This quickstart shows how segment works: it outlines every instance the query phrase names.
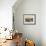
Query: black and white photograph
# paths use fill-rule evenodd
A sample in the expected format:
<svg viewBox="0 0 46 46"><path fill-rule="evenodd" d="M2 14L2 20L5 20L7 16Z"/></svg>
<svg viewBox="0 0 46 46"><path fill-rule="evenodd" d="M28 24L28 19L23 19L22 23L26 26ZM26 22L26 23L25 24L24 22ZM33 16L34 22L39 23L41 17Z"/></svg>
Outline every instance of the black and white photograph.
<svg viewBox="0 0 46 46"><path fill-rule="evenodd" d="M24 14L23 18L24 24L31 25L37 24L36 23L36 14Z"/></svg>

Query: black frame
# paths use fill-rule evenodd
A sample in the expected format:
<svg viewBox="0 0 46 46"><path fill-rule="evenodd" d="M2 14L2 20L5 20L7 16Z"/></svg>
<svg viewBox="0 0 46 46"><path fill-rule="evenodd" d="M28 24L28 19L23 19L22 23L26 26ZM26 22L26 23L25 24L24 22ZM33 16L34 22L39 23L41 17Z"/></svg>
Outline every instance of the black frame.
<svg viewBox="0 0 46 46"><path fill-rule="evenodd" d="M24 14L23 17L23 24L26 25L35 25L36 23L36 14ZM24 23L24 17L25 15L29 15L32 16L30 15L34 16L35 21L33 22L35 23L29 24Z"/></svg>

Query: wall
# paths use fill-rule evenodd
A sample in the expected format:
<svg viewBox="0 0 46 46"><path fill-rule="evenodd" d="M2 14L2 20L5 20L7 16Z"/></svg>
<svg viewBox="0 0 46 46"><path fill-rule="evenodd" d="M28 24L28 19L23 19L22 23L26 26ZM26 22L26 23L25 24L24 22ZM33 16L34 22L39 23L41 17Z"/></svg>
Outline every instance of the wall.
<svg viewBox="0 0 46 46"><path fill-rule="evenodd" d="M41 38L42 42L42 46L46 46L46 0L42 0L41 3L41 37L42 39Z"/></svg>
<svg viewBox="0 0 46 46"><path fill-rule="evenodd" d="M12 8L13 4L17 1L15 0L0 0L0 27L6 27L10 29L12 28Z"/></svg>
<svg viewBox="0 0 46 46"><path fill-rule="evenodd" d="M40 22L40 15L41 5L40 1L41 2L40 0L23 0L23 1L16 9L12 9L14 10L14 15L15 19L14 17L15 20L14 24L15 22L15 28L19 31L17 32L22 32L23 33L23 37L26 38L34 40L36 44L36 46L41 46L41 35ZM25 14L36 14L36 25L24 25L23 22L23 15ZM16 6L15 4L14 6Z"/></svg>

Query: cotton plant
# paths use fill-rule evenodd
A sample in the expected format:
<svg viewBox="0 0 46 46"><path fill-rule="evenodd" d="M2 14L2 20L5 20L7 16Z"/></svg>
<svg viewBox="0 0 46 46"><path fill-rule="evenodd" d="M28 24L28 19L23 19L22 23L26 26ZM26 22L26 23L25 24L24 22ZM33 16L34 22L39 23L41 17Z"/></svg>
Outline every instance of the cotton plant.
<svg viewBox="0 0 46 46"><path fill-rule="evenodd" d="M0 38L5 38L5 30L4 32L5 28L3 27L1 27L0 30Z"/></svg>
<svg viewBox="0 0 46 46"><path fill-rule="evenodd" d="M9 29L5 27L0 27L0 33L1 37L5 37L9 35L12 35L13 29Z"/></svg>
<svg viewBox="0 0 46 46"><path fill-rule="evenodd" d="M1 27L0 30L0 36L1 38L5 38L6 36L10 34L8 29L4 27Z"/></svg>
<svg viewBox="0 0 46 46"><path fill-rule="evenodd" d="M5 27L0 27L0 43L2 46L3 42L7 41L6 40L5 35L6 37L6 32L4 31L5 29Z"/></svg>
<svg viewBox="0 0 46 46"><path fill-rule="evenodd" d="M0 32L1 34L4 30L4 27L0 27Z"/></svg>

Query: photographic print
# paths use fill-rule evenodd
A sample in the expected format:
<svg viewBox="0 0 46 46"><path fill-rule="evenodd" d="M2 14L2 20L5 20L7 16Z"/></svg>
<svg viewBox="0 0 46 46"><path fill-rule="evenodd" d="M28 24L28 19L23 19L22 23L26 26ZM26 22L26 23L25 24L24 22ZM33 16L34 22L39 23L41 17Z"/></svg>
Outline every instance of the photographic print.
<svg viewBox="0 0 46 46"><path fill-rule="evenodd" d="M24 14L23 18L24 24L30 25L28 24L32 25L36 24L36 14Z"/></svg>

